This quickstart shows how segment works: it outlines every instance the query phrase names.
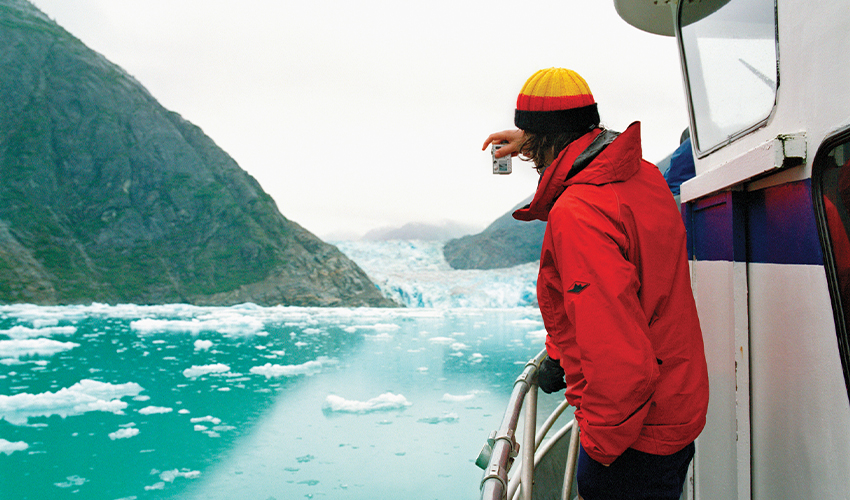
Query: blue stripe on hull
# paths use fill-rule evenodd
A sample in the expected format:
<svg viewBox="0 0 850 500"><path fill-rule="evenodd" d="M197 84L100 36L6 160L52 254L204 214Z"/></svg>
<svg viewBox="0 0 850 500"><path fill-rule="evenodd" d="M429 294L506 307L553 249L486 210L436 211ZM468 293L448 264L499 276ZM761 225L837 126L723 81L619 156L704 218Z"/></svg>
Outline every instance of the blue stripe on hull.
<svg viewBox="0 0 850 500"><path fill-rule="evenodd" d="M724 192L689 203L683 207L683 216L688 234L688 244L689 258L701 261L729 261L778 264L823 265L823 257L818 236L811 192L811 180L806 180L775 186L752 192Z"/></svg>

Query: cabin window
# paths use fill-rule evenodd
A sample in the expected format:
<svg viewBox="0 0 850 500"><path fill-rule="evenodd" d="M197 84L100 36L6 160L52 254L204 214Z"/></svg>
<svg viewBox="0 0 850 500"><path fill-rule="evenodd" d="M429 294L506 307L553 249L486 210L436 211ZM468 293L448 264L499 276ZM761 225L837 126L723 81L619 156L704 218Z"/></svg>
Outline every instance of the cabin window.
<svg viewBox="0 0 850 500"><path fill-rule="evenodd" d="M718 0L698 2L680 2L677 30L686 80L695 146L700 157L724 145L766 121L774 106L778 84L778 59L775 0Z"/></svg>
<svg viewBox="0 0 850 500"><path fill-rule="evenodd" d="M826 143L816 157L813 178L815 204L818 210L821 239L825 257L825 265L830 283L830 289L842 361L845 372L845 380L850 390L850 329L850 131L846 131L835 139Z"/></svg>

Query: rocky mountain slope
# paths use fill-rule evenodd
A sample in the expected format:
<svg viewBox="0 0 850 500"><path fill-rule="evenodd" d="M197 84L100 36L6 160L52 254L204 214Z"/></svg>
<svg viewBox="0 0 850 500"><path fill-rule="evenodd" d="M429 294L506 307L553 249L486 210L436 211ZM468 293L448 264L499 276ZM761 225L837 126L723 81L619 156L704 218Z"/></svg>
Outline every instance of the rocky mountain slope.
<svg viewBox="0 0 850 500"><path fill-rule="evenodd" d="M97 302L229 304L252 302L263 305L378 306L395 305L383 297L363 271L343 254L280 214L275 204L254 179L244 171L199 128L162 107L139 82L73 37L25 0L0 0L0 163L0 303L63 304Z"/></svg>
<svg viewBox="0 0 850 500"><path fill-rule="evenodd" d="M546 223L541 221L524 222L513 219L512 215L513 211L526 205L531 201L530 197L497 219L481 232L448 241L444 247L443 252L448 263L455 269L490 269L505 268L539 260Z"/></svg>

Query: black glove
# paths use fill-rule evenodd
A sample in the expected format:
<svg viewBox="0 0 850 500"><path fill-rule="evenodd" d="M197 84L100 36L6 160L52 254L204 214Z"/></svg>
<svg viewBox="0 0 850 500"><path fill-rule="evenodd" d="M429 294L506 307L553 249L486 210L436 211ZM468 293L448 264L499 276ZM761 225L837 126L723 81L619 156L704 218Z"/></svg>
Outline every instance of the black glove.
<svg viewBox="0 0 850 500"><path fill-rule="evenodd" d="M565 377L565 373L558 360L547 357L541 363L538 373L538 384L540 388L544 393L549 394L560 391L566 388Z"/></svg>

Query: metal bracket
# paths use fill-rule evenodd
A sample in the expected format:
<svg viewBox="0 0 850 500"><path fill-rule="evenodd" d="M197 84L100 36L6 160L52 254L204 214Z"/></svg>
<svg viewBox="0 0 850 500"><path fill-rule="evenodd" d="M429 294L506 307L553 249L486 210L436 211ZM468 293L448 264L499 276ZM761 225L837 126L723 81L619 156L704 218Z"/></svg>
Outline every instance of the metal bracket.
<svg viewBox="0 0 850 500"><path fill-rule="evenodd" d="M503 469L499 464L493 464L486 470L481 482L482 487L487 480L494 479L499 481L502 485L503 491L507 491L508 486L506 483L505 479L507 476L507 470Z"/></svg>
<svg viewBox="0 0 850 500"><path fill-rule="evenodd" d="M489 463L495 443L500 440L505 440L508 444L510 449L509 458L511 459L508 464L507 470L509 470L514 458L518 456L520 445L516 440L515 435L515 431L508 429L506 433L499 435L496 431L492 431L480 453L475 463L478 467L485 470Z"/></svg>
<svg viewBox="0 0 850 500"><path fill-rule="evenodd" d="M775 158L774 165L778 168L787 168L799 166L805 164L807 156L807 150L806 137L804 132L797 132L799 133L779 135L774 141Z"/></svg>

